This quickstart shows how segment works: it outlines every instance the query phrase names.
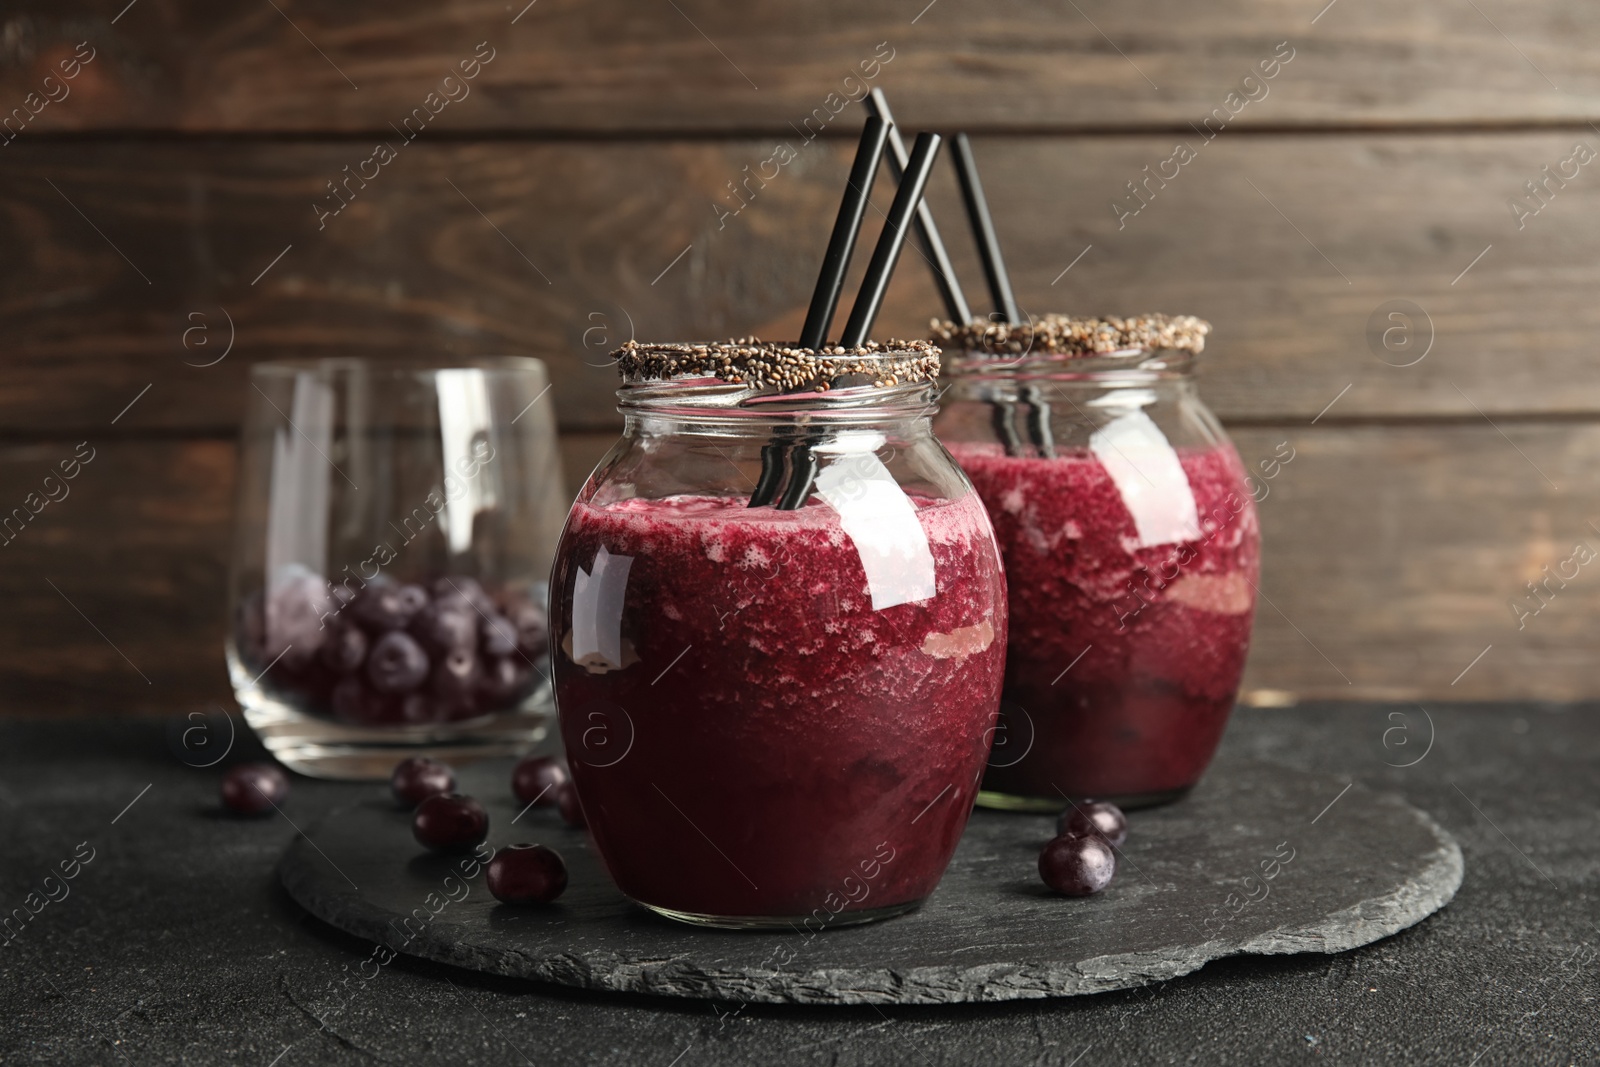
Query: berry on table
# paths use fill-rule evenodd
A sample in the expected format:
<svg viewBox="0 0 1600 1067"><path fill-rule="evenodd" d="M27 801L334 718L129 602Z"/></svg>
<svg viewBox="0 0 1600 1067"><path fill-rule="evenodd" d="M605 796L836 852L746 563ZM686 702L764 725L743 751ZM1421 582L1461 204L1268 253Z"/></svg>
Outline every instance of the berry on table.
<svg viewBox="0 0 1600 1067"><path fill-rule="evenodd" d="M558 804L560 788L569 782L568 770L555 757L530 755L522 759L515 767L512 778L512 788L516 797L523 803L535 803L541 806Z"/></svg>
<svg viewBox="0 0 1600 1067"><path fill-rule="evenodd" d="M1103 837L1114 847L1120 847L1126 840L1128 828L1126 816L1116 805L1105 801L1086 801L1074 803L1061 814L1058 821L1058 835L1096 833Z"/></svg>
<svg viewBox="0 0 1600 1067"><path fill-rule="evenodd" d="M486 882L490 893L503 903L512 904L546 903L558 898L568 885L566 865L558 852L543 845L529 844L514 844L497 852L486 867Z"/></svg>
<svg viewBox="0 0 1600 1067"><path fill-rule="evenodd" d="M391 789L398 803L410 808L414 808L433 795L454 793L456 783L453 771L447 764L425 757L412 757L396 765L391 777Z"/></svg>
<svg viewBox="0 0 1600 1067"><path fill-rule="evenodd" d="M418 842L429 849L442 852L467 852L487 838L488 816L481 803L469 796L451 793L433 795L422 801L413 814L413 834Z"/></svg>
<svg viewBox="0 0 1600 1067"><path fill-rule="evenodd" d="M225 774L221 784L221 802L228 811L242 815L263 815L272 811L286 799L289 789L288 777L281 768L272 763L255 762L235 765Z"/></svg>
<svg viewBox="0 0 1600 1067"><path fill-rule="evenodd" d="M1039 873L1046 885L1057 892L1071 896L1086 896L1099 892L1109 885L1115 873L1116 861L1115 853L1105 838L1096 833L1078 835L1068 834L1057 837L1044 846L1038 861Z"/></svg>

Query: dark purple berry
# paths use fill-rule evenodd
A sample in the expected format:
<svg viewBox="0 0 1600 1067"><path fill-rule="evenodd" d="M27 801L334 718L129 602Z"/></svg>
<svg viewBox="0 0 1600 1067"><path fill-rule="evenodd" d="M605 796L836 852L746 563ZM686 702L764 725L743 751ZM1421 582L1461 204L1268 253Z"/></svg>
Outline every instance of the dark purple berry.
<svg viewBox="0 0 1600 1067"><path fill-rule="evenodd" d="M1112 881L1116 866L1115 854L1107 840L1097 833L1078 835L1061 835L1045 845L1039 857L1038 866L1041 877L1047 886L1060 893L1071 896L1087 896L1101 891Z"/></svg>
<svg viewBox="0 0 1600 1067"><path fill-rule="evenodd" d="M1126 839L1128 826L1126 816L1115 804L1103 801L1081 801L1063 811L1058 820L1058 835L1096 833L1103 837L1114 847L1120 847Z"/></svg>
<svg viewBox="0 0 1600 1067"><path fill-rule="evenodd" d="M429 797L440 794L449 794L455 791L456 780L452 769L444 763L424 757L414 757L403 761L396 766L391 777L391 788L397 801L405 807L414 808Z"/></svg>
<svg viewBox="0 0 1600 1067"><path fill-rule="evenodd" d="M276 805L281 805L287 797L289 786L287 775L277 766L271 763L258 762L234 765L225 775L221 784L221 800L224 807L231 812L242 815L263 815L273 811Z"/></svg>
<svg viewBox="0 0 1600 1067"><path fill-rule="evenodd" d="M422 801L413 814L413 833L419 843L430 849L445 852L462 852L469 851L487 838L488 816L481 804L469 796L451 793L434 795Z"/></svg>
<svg viewBox="0 0 1600 1067"><path fill-rule="evenodd" d="M557 758L546 756L527 756L516 765L512 778L512 789L518 800L526 804L553 805L558 802L558 790L569 782L569 775L565 766Z"/></svg>
<svg viewBox="0 0 1600 1067"><path fill-rule="evenodd" d="M434 712L440 720L456 723L478 716L478 698L476 689L470 689L464 693L445 691L433 694Z"/></svg>
<svg viewBox="0 0 1600 1067"><path fill-rule="evenodd" d="M517 652L518 636L516 628L506 617L496 614L492 614L482 620L481 629L482 646L486 655L493 657L505 657Z"/></svg>
<svg viewBox="0 0 1600 1067"><path fill-rule="evenodd" d="M373 646L368 656L365 673L375 689L383 693L401 693L416 690L428 676L430 666L428 656L417 642L406 633L396 631L384 634Z"/></svg>
<svg viewBox="0 0 1600 1067"><path fill-rule="evenodd" d="M368 640L364 632L354 626L340 626L331 633L324 642L318 654L323 666L335 674L341 676L350 675L359 670L365 660L368 647Z"/></svg>
<svg viewBox="0 0 1600 1067"><path fill-rule="evenodd" d="M442 576L432 580L429 584L429 590L435 600L439 601L451 597L460 597L465 598L469 583L476 585L475 580L462 576Z"/></svg>
<svg viewBox="0 0 1600 1067"><path fill-rule="evenodd" d="M484 590L479 582L472 578L458 575L441 577L432 582L430 587L435 599L442 600L454 599L465 602L472 610L474 615L481 613L492 614L496 609L493 601Z"/></svg>
<svg viewBox="0 0 1600 1067"><path fill-rule="evenodd" d="M586 826L586 817L575 786L570 780L556 789L557 802L562 819L571 827L582 828Z"/></svg>
<svg viewBox="0 0 1600 1067"><path fill-rule="evenodd" d="M262 653L270 663L275 660L289 672L298 672L308 666L327 634L323 622L324 616L331 616L336 606L323 579L313 574L303 574L285 580L269 592L265 601L265 641Z"/></svg>
<svg viewBox="0 0 1600 1067"><path fill-rule="evenodd" d="M445 653L436 663L432 673L429 690L433 697L436 711L441 719L456 721L473 718L480 713L478 695L482 678L482 665L476 654L469 649L456 649Z"/></svg>
<svg viewBox="0 0 1600 1067"><path fill-rule="evenodd" d="M445 654L438 661L432 673L431 690L435 696L445 699L470 699L478 688L480 677L479 659L470 650L456 649Z"/></svg>
<svg viewBox="0 0 1600 1067"><path fill-rule="evenodd" d="M560 896L568 884L566 865L558 852L543 845L514 844L497 852L486 867L486 884L492 895L506 904L529 904L550 902Z"/></svg>
<svg viewBox="0 0 1600 1067"><path fill-rule="evenodd" d="M505 707L521 699L528 692L533 673L520 658L513 656L489 661L480 679L480 692L487 708Z"/></svg>
<svg viewBox="0 0 1600 1067"><path fill-rule="evenodd" d="M403 629L409 622L427 603L426 593L418 586L400 586L381 576L367 584L352 603L350 610L358 621L375 634Z"/></svg>
<svg viewBox="0 0 1600 1067"><path fill-rule="evenodd" d="M358 721L362 715L362 697L365 691L362 682L356 678L347 678L335 685L330 696L330 702L334 715L341 720L350 721Z"/></svg>
<svg viewBox="0 0 1600 1067"><path fill-rule="evenodd" d="M439 712L434 702L421 692L412 692L396 698L386 698L396 701L393 710L386 721L393 721L408 725L417 725L435 722L444 717Z"/></svg>
<svg viewBox="0 0 1600 1067"><path fill-rule="evenodd" d="M480 617L463 599L436 601L418 613L411 623L410 630L428 650L435 652L464 649L470 652L476 645Z"/></svg>
<svg viewBox="0 0 1600 1067"><path fill-rule="evenodd" d="M413 584L406 584L399 588L397 598L401 612L408 622L412 618L429 604L430 600L428 593L420 586Z"/></svg>
<svg viewBox="0 0 1600 1067"><path fill-rule="evenodd" d="M341 721L355 725L378 725L387 719L387 703L379 694L373 693L358 675L340 680L332 689L330 703L335 717Z"/></svg>
<svg viewBox="0 0 1600 1067"><path fill-rule="evenodd" d="M240 602L233 636L239 655L259 673L268 689L355 726L410 726L469 720L516 705L533 691L536 678L533 661L548 654L547 613L523 590L488 593L476 579L448 574L421 584L401 584L382 573L365 582L346 576L336 585L302 567L277 572L270 593L254 592Z"/></svg>
<svg viewBox="0 0 1600 1067"><path fill-rule="evenodd" d="M517 631L519 649L526 655L534 659L547 653L548 634L548 618L544 609L535 605L525 603L512 607L506 614Z"/></svg>
<svg viewBox="0 0 1600 1067"><path fill-rule="evenodd" d="M475 692L458 697L435 698L435 704L439 714L444 719L450 721L463 721L477 718L484 714L486 709L482 708Z"/></svg>
<svg viewBox="0 0 1600 1067"><path fill-rule="evenodd" d="M399 586L393 579L383 574L379 574L366 580L347 578L344 585L348 590L350 581L357 583L348 605L350 618L364 625L375 625L380 607L381 594L395 592ZM374 617L370 622L368 616Z"/></svg>

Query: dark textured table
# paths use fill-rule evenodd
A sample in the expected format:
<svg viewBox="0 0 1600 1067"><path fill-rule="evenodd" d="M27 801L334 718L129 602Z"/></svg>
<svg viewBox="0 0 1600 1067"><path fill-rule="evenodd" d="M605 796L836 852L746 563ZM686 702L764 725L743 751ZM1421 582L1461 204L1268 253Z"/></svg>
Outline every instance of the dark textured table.
<svg viewBox="0 0 1600 1067"><path fill-rule="evenodd" d="M1600 1062L1600 850L1595 847L1600 780L1600 709L1526 706L1422 710L1411 706L1328 706L1238 713L1225 743L1235 756L1264 759L1400 793L1457 836L1467 859L1464 885L1446 910L1389 939L1348 953L1220 960L1189 976L1138 990L1062 1000L953 1007L777 1007L592 994L495 978L402 957L380 967L370 944L335 931L302 912L279 887L273 870L296 828L368 788L298 780L285 816L247 823L221 817L214 802L219 772L186 767L171 751L163 722L0 722L0 909L38 912L0 935L0 1063L221 1063L287 1067L308 1063L619 1063L659 1065L821 1063L1047 1064L1348 1062L1575 1064ZM233 757L251 754L242 738Z"/></svg>

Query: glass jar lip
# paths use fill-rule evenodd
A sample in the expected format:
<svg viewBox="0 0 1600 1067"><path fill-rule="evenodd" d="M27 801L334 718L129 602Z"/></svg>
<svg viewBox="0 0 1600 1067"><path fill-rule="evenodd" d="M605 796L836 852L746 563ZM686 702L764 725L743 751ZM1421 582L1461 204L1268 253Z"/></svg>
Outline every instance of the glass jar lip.
<svg viewBox="0 0 1600 1067"><path fill-rule="evenodd" d="M394 379L410 377L429 377L444 371L473 370L492 376L542 374L547 369L544 361L534 357L509 355L453 356L442 354L403 353L383 358L346 356L330 357L294 357L257 361L251 365L251 377L282 378L311 373L327 376L348 375Z"/></svg>
<svg viewBox="0 0 1600 1067"><path fill-rule="evenodd" d="M915 381L883 386L855 385L818 391L780 392L705 376L641 380L617 389L618 411L626 415L646 415L698 420L719 419L740 422L786 421L808 418L863 422L912 416L929 417L937 410L933 381Z"/></svg>
<svg viewBox="0 0 1600 1067"><path fill-rule="evenodd" d="M1196 363L1195 354L1186 349L1126 348L1114 351L1088 354L1034 352L1005 356L982 350L970 350L946 355L946 371L953 378L1008 378L1023 377L1064 381L1122 379L1145 381L1161 378L1192 378Z"/></svg>

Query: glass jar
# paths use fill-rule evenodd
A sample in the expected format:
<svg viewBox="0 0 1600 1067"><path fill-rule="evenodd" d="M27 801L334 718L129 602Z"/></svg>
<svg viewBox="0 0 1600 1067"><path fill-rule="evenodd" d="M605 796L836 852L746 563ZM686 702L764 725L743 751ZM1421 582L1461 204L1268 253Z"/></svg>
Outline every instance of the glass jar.
<svg viewBox="0 0 1600 1067"><path fill-rule="evenodd" d="M970 484L931 433L931 386L939 350L924 342L829 355L771 345L627 346L618 353L625 431L582 489L566 524L552 577L554 679L558 710L575 786L597 850L622 892L662 915L708 926L818 930L886 917L915 908L939 882L969 816L999 704L1005 641L1005 585L989 519Z"/></svg>
<svg viewBox="0 0 1600 1067"><path fill-rule="evenodd" d="M484 359L451 364L399 358L391 362L344 359L257 363L252 369L241 442L227 660L235 693L246 719L273 755L294 770L322 777L387 778L398 760L422 754L461 759L522 752L544 736L552 709L548 679L547 573L569 498L564 493L545 367L533 358Z"/></svg>
<svg viewBox="0 0 1600 1067"><path fill-rule="evenodd" d="M1252 492L1238 455L1194 388L1193 365L1209 326L1196 319L1076 320L1053 316L1019 328L981 324L934 331L965 349L946 363L952 380L935 427L988 506L1004 559L1010 594L1009 647L1001 722L978 803L992 807L1034 810L1060 809L1068 798L1110 799L1127 808L1177 799L1197 782L1213 756L1235 701L1250 639L1259 567L1259 531Z"/></svg>

